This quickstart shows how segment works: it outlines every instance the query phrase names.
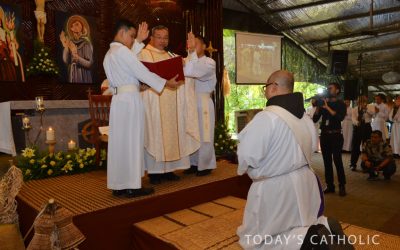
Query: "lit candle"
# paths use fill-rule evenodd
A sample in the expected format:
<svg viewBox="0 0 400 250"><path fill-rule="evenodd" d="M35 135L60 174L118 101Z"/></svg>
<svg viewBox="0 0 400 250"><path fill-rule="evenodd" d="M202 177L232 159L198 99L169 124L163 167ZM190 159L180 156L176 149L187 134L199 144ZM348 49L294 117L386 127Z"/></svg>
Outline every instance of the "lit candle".
<svg viewBox="0 0 400 250"><path fill-rule="evenodd" d="M44 103L43 96L38 96L34 99L36 99L36 110L40 111L44 110Z"/></svg>
<svg viewBox="0 0 400 250"><path fill-rule="evenodd" d="M68 150L72 150L76 148L76 142L72 140L71 139L68 143Z"/></svg>
<svg viewBox="0 0 400 250"><path fill-rule="evenodd" d="M28 117L24 116L22 119L23 125L24 128L28 128L29 127L30 119Z"/></svg>
<svg viewBox="0 0 400 250"><path fill-rule="evenodd" d="M49 141L54 141L55 139L55 132L52 127L49 127L47 131L46 132L46 140Z"/></svg>

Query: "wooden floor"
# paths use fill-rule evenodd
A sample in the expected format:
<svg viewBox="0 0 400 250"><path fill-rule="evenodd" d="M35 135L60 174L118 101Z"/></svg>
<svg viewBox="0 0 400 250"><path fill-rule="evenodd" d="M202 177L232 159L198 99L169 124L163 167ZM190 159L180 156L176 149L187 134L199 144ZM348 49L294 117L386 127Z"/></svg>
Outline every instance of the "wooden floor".
<svg viewBox="0 0 400 250"><path fill-rule="evenodd" d="M177 175L181 176L181 180L176 182L166 182L160 185L154 185L155 193L151 195L137 198L119 198L112 196L111 191L107 188L106 177L106 171L97 171L69 176L63 176L39 180L34 180L24 183L24 184L18 196L20 200L39 211L43 205L48 199L53 198L61 205L69 210L75 215L83 214L134 202L138 200L147 199L166 194L214 182L223 180L237 176L236 172L237 170L236 165L230 163L226 161L219 161L217 169L213 171L211 175L200 177L193 175L183 175L182 171L177 171ZM151 186L148 182L148 178L144 176L143 181L144 186Z"/></svg>

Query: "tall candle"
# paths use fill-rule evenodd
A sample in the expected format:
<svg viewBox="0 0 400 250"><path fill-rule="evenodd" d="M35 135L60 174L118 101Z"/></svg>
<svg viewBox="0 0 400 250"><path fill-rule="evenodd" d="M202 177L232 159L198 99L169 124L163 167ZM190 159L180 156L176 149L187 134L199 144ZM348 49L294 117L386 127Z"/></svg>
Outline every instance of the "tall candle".
<svg viewBox="0 0 400 250"><path fill-rule="evenodd" d="M29 127L30 119L29 118L25 116L25 117L22 118L23 126L25 128Z"/></svg>
<svg viewBox="0 0 400 250"><path fill-rule="evenodd" d="M52 127L49 127L47 131L46 132L46 140L49 141L54 141L55 139L55 132Z"/></svg>
<svg viewBox="0 0 400 250"><path fill-rule="evenodd" d="M68 150L72 150L76 148L76 142L72 140L71 139L68 143Z"/></svg>

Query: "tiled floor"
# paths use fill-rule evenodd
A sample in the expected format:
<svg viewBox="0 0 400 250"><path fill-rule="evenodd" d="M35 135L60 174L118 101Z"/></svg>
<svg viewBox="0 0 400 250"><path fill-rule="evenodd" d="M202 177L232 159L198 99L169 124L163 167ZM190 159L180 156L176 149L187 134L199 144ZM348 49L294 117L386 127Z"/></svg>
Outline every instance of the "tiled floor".
<svg viewBox="0 0 400 250"><path fill-rule="evenodd" d="M366 180L367 175L359 171L354 173L348 168L350 156L349 154L343 154L343 159L347 181L347 189L348 195L345 197L341 197L337 194L330 194L325 196L326 204L326 209L325 214L336 218L344 222L397 235L400 235L400 175L398 171L389 183L382 180L378 181L370 182ZM313 154L313 166L317 173L321 178L322 183L325 181L323 176L324 170L321 154ZM5 172L9 165L8 160L10 157L0 153L0 177ZM397 165L400 166L400 163L397 159ZM336 178L336 170L335 172L335 180Z"/></svg>

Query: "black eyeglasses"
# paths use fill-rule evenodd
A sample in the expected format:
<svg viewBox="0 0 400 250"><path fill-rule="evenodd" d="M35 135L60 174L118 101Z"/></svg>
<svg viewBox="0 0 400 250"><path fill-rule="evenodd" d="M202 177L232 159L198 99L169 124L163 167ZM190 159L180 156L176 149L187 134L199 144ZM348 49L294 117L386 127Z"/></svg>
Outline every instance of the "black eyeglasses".
<svg viewBox="0 0 400 250"><path fill-rule="evenodd" d="M273 84L278 85L276 82L271 82L273 83L269 83L265 85L261 88L263 88L263 91L265 91L267 87Z"/></svg>

